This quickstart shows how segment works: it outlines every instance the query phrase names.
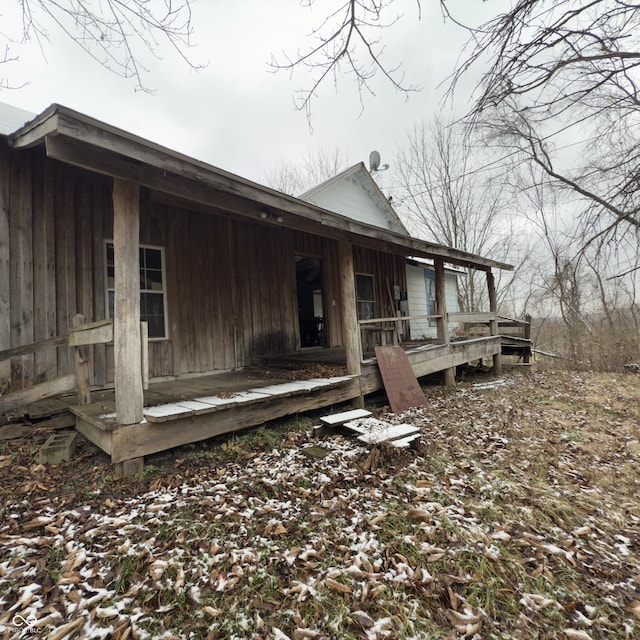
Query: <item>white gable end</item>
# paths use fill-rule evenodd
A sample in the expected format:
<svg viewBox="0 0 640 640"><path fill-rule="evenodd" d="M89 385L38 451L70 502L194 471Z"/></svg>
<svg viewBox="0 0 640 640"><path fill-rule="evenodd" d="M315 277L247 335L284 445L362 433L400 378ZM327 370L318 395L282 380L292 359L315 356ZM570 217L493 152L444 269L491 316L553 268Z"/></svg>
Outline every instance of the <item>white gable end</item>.
<svg viewBox="0 0 640 640"><path fill-rule="evenodd" d="M0 135L9 135L21 127L27 122L35 118L37 115L5 103L0 102Z"/></svg>
<svg viewBox="0 0 640 640"><path fill-rule="evenodd" d="M343 215L355 221L406 235L407 231L389 202L362 163L360 163L317 186L299 196L302 199L333 212Z"/></svg>
<svg viewBox="0 0 640 640"><path fill-rule="evenodd" d="M391 229L389 222L383 212L379 210L355 177L351 177L341 182L334 184L333 188L314 195L307 199L315 204L327 209L344 215L361 222L384 228Z"/></svg>

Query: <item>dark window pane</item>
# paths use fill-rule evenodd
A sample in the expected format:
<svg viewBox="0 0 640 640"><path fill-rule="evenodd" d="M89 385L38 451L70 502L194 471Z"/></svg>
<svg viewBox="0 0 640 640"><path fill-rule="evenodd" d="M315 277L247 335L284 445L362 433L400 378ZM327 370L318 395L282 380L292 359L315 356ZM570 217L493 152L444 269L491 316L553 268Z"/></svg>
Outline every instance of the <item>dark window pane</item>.
<svg viewBox="0 0 640 640"><path fill-rule="evenodd" d="M162 266L162 251L155 249L145 249L145 259L146 257L145 267L148 269L154 269L161 270Z"/></svg>
<svg viewBox="0 0 640 640"><path fill-rule="evenodd" d="M146 272L146 282L145 287L150 290L160 291L163 289L162 282L162 270L152 270L148 269Z"/></svg>
<svg viewBox="0 0 640 640"><path fill-rule="evenodd" d="M113 319L114 315L114 292L109 290L108 295L108 317Z"/></svg>
<svg viewBox="0 0 640 640"><path fill-rule="evenodd" d="M107 265L114 265L114 249L113 244L109 243L107 243L106 248L107 261Z"/></svg>
<svg viewBox="0 0 640 640"><path fill-rule="evenodd" d="M363 300L374 301L373 276L363 275L356 275L356 279L357 297L359 300Z"/></svg>
<svg viewBox="0 0 640 640"><path fill-rule="evenodd" d="M149 293L143 293L141 296L141 300L144 299L145 309L146 315L157 315L161 316L164 315L164 310L163 297L161 294Z"/></svg>
<svg viewBox="0 0 640 640"><path fill-rule="evenodd" d="M147 319L148 325L148 334L149 338L161 338L165 337L164 321L164 317L158 317L154 316Z"/></svg>
<svg viewBox="0 0 640 640"><path fill-rule="evenodd" d="M158 338L165 336L164 309L164 300L162 294L148 293L141 293L141 320L149 323L149 337Z"/></svg>

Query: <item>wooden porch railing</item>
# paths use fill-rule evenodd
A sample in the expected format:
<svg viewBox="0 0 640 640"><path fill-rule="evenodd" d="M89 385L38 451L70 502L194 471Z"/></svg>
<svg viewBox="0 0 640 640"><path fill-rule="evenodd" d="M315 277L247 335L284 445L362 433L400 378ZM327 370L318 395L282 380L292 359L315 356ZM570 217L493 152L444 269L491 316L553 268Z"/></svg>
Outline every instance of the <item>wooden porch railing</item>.
<svg viewBox="0 0 640 640"><path fill-rule="evenodd" d="M68 335L52 337L44 340L21 345L0 351L0 362L16 357L37 353L53 347L65 346L74 347L76 373L58 377L23 390L13 392L0 396L0 414L41 399L72 391L77 388L79 404L89 404L91 400L89 360L88 346L113 342L113 320L107 319L84 324L84 316L76 313ZM148 389L148 326L146 322L141 322L141 345L143 388Z"/></svg>
<svg viewBox="0 0 640 640"><path fill-rule="evenodd" d="M505 316L492 312L451 312L446 314L446 319L441 315L411 315L392 317L373 318L359 321L361 341L361 349L364 345L363 334L372 334L378 332L381 336L381 342L384 346L388 340L385 334L393 332L396 338L394 345L400 342L400 334L399 323L403 321L418 320L433 320L440 321L444 320L448 330L448 323L487 324L490 328L490 335L499 335L502 328L514 327L521 331L521 336L513 337L514 341L518 339L529 342L531 337L531 315L527 314L524 319L517 319ZM524 361L529 363L529 355L525 354ZM437 342L442 343L441 338Z"/></svg>

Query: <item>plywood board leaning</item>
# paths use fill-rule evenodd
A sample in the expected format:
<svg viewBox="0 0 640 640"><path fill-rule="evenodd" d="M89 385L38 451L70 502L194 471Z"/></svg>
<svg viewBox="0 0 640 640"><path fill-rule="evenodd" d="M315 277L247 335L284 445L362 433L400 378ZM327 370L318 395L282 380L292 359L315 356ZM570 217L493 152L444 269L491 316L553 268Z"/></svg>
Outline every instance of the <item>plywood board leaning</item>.
<svg viewBox="0 0 640 640"><path fill-rule="evenodd" d="M401 413L412 407L424 406L426 402L425 396L411 367L405 351L400 346L375 346L375 353L383 382L393 413Z"/></svg>

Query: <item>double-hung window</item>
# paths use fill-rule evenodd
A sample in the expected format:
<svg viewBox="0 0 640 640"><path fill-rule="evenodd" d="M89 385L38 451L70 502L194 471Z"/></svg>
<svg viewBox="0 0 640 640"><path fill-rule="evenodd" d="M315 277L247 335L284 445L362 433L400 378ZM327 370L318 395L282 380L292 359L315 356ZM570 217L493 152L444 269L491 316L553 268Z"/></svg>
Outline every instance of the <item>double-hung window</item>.
<svg viewBox="0 0 640 640"><path fill-rule="evenodd" d="M425 277L425 288L426 292L427 314L429 315L438 315L436 300L436 293L435 272L425 269L424 273ZM436 326L436 320L429 317L428 324L431 327Z"/></svg>
<svg viewBox="0 0 640 640"><path fill-rule="evenodd" d="M373 275L365 274L356 274L356 287L357 309L358 320L368 320L375 318L375 304L374 281Z"/></svg>
<svg viewBox="0 0 640 640"><path fill-rule="evenodd" d="M149 339L163 339L167 337L167 328L166 297L164 265L164 251L161 247L141 246L139 250L140 300L140 310L141 320L148 323ZM106 290L108 311L110 319L114 317L115 290L115 270L114 247L112 242L106 242Z"/></svg>

